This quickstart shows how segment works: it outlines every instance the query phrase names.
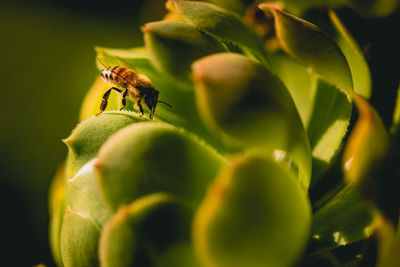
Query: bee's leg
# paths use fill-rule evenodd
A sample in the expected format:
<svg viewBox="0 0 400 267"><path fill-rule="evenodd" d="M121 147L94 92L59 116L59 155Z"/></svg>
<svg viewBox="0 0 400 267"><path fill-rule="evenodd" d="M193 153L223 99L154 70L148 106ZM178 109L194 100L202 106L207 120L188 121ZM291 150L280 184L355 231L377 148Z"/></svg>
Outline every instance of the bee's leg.
<svg viewBox="0 0 400 267"><path fill-rule="evenodd" d="M108 89L104 95L103 96L102 102L100 106L100 112L95 115L98 116L106 109L108 103L108 99L110 94L112 90L115 90L120 93L122 90L119 89L115 87L111 87L113 88Z"/></svg>
<svg viewBox="0 0 400 267"><path fill-rule="evenodd" d="M126 104L126 98L128 93L128 89L125 89L122 93L122 104L123 106L119 109L121 110L125 108Z"/></svg>
<svg viewBox="0 0 400 267"><path fill-rule="evenodd" d="M137 102L137 105L139 109L140 113L140 117L142 117L144 114L143 108L140 101L141 101L140 98Z"/></svg>
<svg viewBox="0 0 400 267"><path fill-rule="evenodd" d="M155 107L153 106L151 110L151 112L149 116L149 119L152 120L154 115Z"/></svg>

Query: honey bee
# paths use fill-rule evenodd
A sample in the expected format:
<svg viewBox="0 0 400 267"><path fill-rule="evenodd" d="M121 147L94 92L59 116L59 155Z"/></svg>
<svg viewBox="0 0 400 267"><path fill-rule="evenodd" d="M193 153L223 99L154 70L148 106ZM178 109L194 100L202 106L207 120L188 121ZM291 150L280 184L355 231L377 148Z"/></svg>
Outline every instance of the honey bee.
<svg viewBox="0 0 400 267"><path fill-rule="evenodd" d="M149 119L153 120L154 112L158 102L162 103L172 108L172 106L165 102L158 100L159 95L159 91L154 88L150 80L145 76L137 72L131 65L128 69L120 66L111 66L107 67L98 59L98 60L104 68L101 72L101 76L105 82L115 85L116 87L109 88L103 96L101 105L100 106L100 112L95 115L98 116L106 109L109 96L112 90L122 94L122 106L121 111L126 105L126 100L127 98L135 102L135 108L139 110L141 118L144 114L142 103L143 101L150 111Z"/></svg>

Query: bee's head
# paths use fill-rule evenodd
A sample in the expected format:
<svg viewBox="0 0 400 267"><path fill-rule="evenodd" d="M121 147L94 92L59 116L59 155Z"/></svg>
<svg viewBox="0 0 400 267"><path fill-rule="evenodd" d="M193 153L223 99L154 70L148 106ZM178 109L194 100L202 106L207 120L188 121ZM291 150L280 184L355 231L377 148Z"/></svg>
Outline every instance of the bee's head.
<svg viewBox="0 0 400 267"><path fill-rule="evenodd" d="M144 101L147 106L151 111L149 118L152 119L154 114L154 112L158 102L159 92L159 91L153 88L150 89L145 96Z"/></svg>

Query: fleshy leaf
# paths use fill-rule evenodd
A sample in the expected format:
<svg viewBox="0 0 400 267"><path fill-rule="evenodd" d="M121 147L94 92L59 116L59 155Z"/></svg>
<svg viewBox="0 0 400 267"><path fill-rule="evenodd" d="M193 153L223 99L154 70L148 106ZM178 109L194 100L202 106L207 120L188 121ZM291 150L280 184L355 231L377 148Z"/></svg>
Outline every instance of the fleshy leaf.
<svg viewBox="0 0 400 267"><path fill-rule="evenodd" d="M129 203L139 197L147 194L161 191L175 194L193 203L198 203L204 195L209 182L214 178L221 165L224 161L222 157L198 138L180 129L168 125L155 123L140 123L124 128L108 139L99 152L96 166L99 177L99 184L107 202L112 209L116 210L120 205Z"/></svg>
<svg viewBox="0 0 400 267"><path fill-rule="evenodd" d="M378 245L378 258L379 260L377 266L380 267L395 267L399 265L400 259L400 224L397 224L397 229L395 229L394 225L383 217L381 217L377 229Z"/></svg>
<svg viewBox="0 0 400 267"><path fill-rule="evenodd" d="M316 91L315 80L314 76L308 71L307 67L301 64L281 51L268 54L268 60L271 64L271 69L282 81L290 92L303 123L304 127L307 128L309 124L314 107L313 103L315 98Z"/></svg>
<svg viewBox="0 0 400 267"><path fill-rule="evenodd" d="M372 234L373 215L367 206L359 196L358 192L351 186L347 185L327 203L314 213L313 217L312 238L311 247L312 245L313 250L321 250L341 246L367 238Z"/></svg>
<svg viewBox="0 0 400 267"><path fill-rule="evenodd" d="M194 266L187 262L183 265L177 265L167 255L178 246L184 243L189 244L190 240L190 226L191 210L172 196L164 193L156 193L137 199L129 205L120 207L117 211L105 226L100 241L100 257L102 266L122 267L127 266Z"/></svg>
<svg viewBox="0 0 400 267"><path fill-rule="evenodd" d="M95 171L93 165L96 160L92 160L81 168L74 177L68 179L67 188L68 192L67 203L69 209L89 219L100 228L102 227L105 222L111 217L111 211L104 201L102 194L100 191L97 183Z"/></svg>
<svg viewBox="0 0 400 267"><path fill-rule="evenodd" d="M65 211L65 191L66 185L65 167L63 164L58 170L51 184L49 192L49 207L50 221L49 226L50 246L53 257L58 266L62 266L62 261L60 247L60 235L63 218Z"/></svg>
<svg viewBox="0 0 400 267"><path fill-rule="evenodd" d="M379 163L385 156L388 151L389 145L389 135L385 128L381 119L373 107L361 96L355 95L354 99L359 113L359 118L350 136L345 149L343 157L343 167L347 181L356 186L362 186L372 182L370 177Z"/></svg>
<svg viewBox="0 0 400 267"><path fill-rule="evenodd" d="M190 83L190 66L194 60L213 53L221 52L226 50L219 42L207 35L201 32L195 27L186 23L174 21L160 21L146 24L142 29L144 33L144 38L151 60L154 65L160 72L165 73L176 79L177 81Z"/></svg>
<svg viewBox="0 0 400 267"><path fill-rule="evenodd" d="M265 53L261 39L250 26L246 24L235 14L223 9L220 7L212 4L194 1L173 0L179 13L185 21L191 24L215 38L222 41L228 41L238 45L248 54L266 65L266 60Z"/></svg>
<svg viewBox="0 0 400 267"><path fill-rule="evenodd" d="M68 146L70 152L69 157L73 171L72 176L84 165L92 159L95 158L97 153L101 146L108 138L111 135L118 130L130 124L144 120L139 118L135 113L121 112L108 113L106 112L98 117L91 117L82 122L75 128L70 136L66 139L64 141Z"/></svg>
<svg viewBox="0 0 400 267"><path fill-rule="evenodd" d="M326 82L316 75L308 71L306 66L299 63L287 55L281 52L277 52L268 55L272 70L280 77L288 89L298 109L309 138L313 159L312 184L316 182L324 173L339 150L342 141L348 127L352 109L352 105L341 91L337 90L334 86Z"/></svg>
<svg viewBox="0 0 400 267"><path fill-rule="evenodd" d="M334 11L330 9L329 16L331 21L337 34L335 40L338 45L345 56L349 65L353 80L354 92L368 99L371 95L372 91L372 80L370 70L363 51L359 45Z"/></svg>
<svg viewBox="0 0 400 267"><path fill-rule="evenodd" d="M63 263L65 267L94 267L99 265L98 254L98 242L100 235L100 229L91 220L80 214L67 209L63 222L61 233L61 251Z"/></svg>
<svg viewBox="0 0 400 267"><path fill-rule="evenodd" d="M334 85L345 94L350 102L353 94L353 83L350 69L345 57L335 42L331 39L315 25L276 8L272 5L262 4L259 6L262 10L272 12L275 19L275 29L279 40L283 49L290 55L309 67L315 73L319 75L330 83Z"/></svg>
<svg viewBox="0 0 400 267"><path fill-rule="evenodd" d="M293 159L299 168L301 182L307 189L311 173L311 158L308 140L300 119L292 99L283 83L264 66L253 60L241 55L229 53L222 53L206 57L195 62L193 68L197 106L204 122L212 128L223 132L231 141L257 149L261 149L270 153L274 150L284 151L289 154L289 158Z"/></svg>
<svg viewBox="0 0 400 267"><path fill-rule="evenodd" d="M341 91L338 91L334 86L315 76L315 81L316 91L314 101L314 107L307 130L312 150L313 162L313 178L312 183L314 183L324 174L332 160L338 152L341 145L349 124L352 110L352 105Z"/></svg>
<svg viewBox="0 0 400 267"><path fill-rule="evenodd" d="M104 201L101 193L98 187L92 160L81 168L74 177L68 180L66 189L67 193L66 205L68 206L62 226L61 237L61 249L63 261L65 266L98 266L98 257L97 250L101 228L106 221L111 217L111 211Z"/></svg>
<svg viewBox="0 0 400 267"><path fill-rule="evenodd" d="M343 167L346 180L354 186L358 187L363 195L374 200L376 191L377 178L382 179L382 177L373 177L377 169L381 164L388 152L389 146L389 135L380 117L371 105L361 96L355 95L354 100L359 112L359 117L355 126L350 136L345 149L343 157Z"/></svg>
<svg viewBox="0 0 400 267"><path fill-rule="evenodd" d="M310 204L306 195L293 174L285 165L263 157L242 155L236 158L226 165L210 188L205 199L195 215L193 230L195 247L200 259L204 261L204 266L290 266L298 259L308 240L311 223L311 211Z"/></svg>

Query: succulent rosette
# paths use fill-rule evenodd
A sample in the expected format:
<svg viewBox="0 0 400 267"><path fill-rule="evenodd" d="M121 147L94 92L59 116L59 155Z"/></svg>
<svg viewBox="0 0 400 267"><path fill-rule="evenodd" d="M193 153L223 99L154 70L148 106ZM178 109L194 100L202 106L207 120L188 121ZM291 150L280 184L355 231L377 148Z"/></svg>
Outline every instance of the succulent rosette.
<svg viewBox="0 0 400 267"><path fill-rule="evenodd" d="M82 105L81 122L64 141L68 148L67 160L56 175L50 194L50 230L52 251L58 266L291 266L298 264L308 266L323 259L332 263L355 264L363 260L364 254L357 251L348 259L341 260L335 257L338 250L377 240L379 246L378 261L381 266L395 266L400 239L396 235L396 217L386 201L398 201L395 193L383 198L383 186L388 187L397 170L387 173L388 163L400 158L395 150L398 141L399 109L396 114L391 131L386 130L378 114L368 102L372 89L370 71L363 52L333 9L325 13L330 33L296 15L302 9L287 3L289 13L275 4L252 5L238 0L202 2L175 0L167 2L168 13L164 20L148 23L142 27L145 46L124 50L97 47L98 58L108 66L134 67L138 73L145 75L160 93L160 98L174 107L158 104L153 121L148 119L148 111L142 118L130 100L121 112L121 94L111 92L106 112L96 117L104 93L110 86L99 78L91 88ZM272 51L258 30L269 25L280 47ZM263 26L248 18L253 10L271 20ZM349 126L352 113L358 115L354 127ZM320 184L333 184L319 195ZM378 179L386 169L387 179Z"/></svg>

